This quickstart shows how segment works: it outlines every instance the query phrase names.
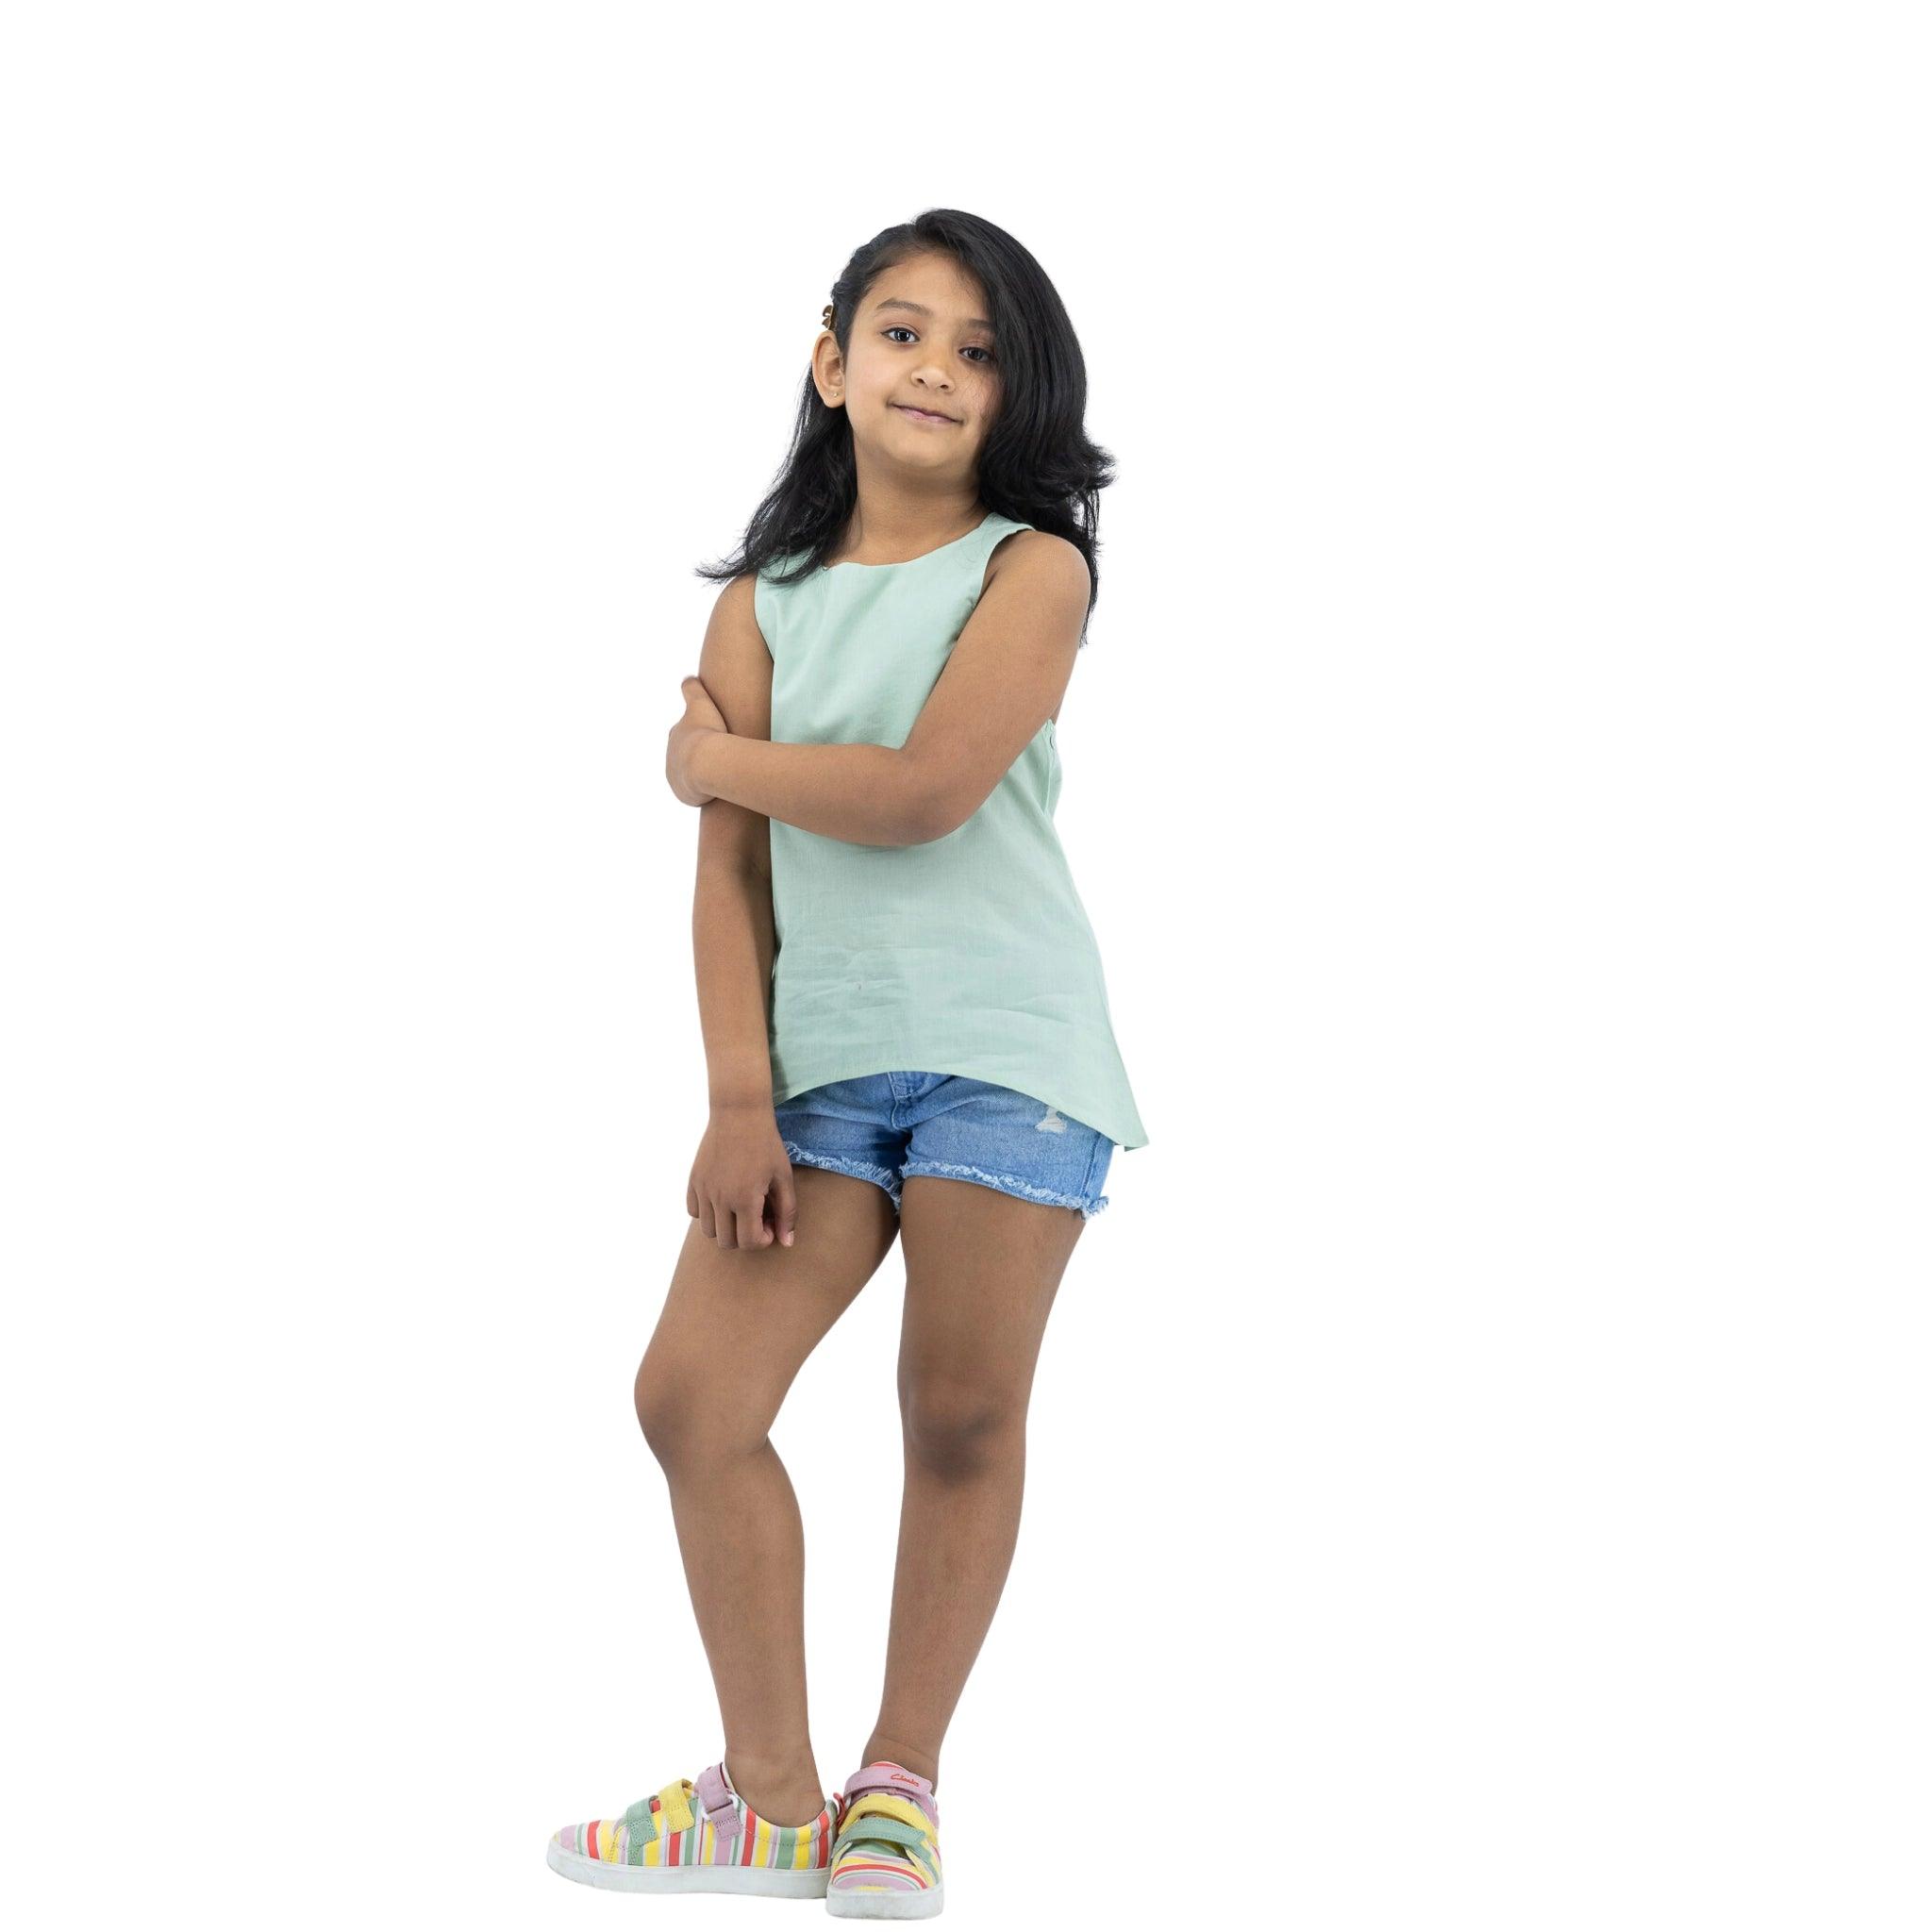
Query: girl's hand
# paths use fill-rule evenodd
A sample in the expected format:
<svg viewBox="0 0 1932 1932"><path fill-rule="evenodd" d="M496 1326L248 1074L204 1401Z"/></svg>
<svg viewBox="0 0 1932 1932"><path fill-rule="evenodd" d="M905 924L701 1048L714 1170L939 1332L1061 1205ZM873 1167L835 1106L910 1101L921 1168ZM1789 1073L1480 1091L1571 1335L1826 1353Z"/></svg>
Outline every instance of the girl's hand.
<svg viewBox="0 0 1932 1932"><path fill-rule="evenodd" d="M729 728L700 677L688 675L681 683L686 710L669 733L666 758L666 777L678 800L689 805L701 806L714 796L698 786L690 769L692 751L703 735L710 732L726 733Z"/></svg>
<svg viewBox="0 0 1932 1932"><path fill-rule="evenodd" d="M774 1243L791 1247L795 1232L796 1200L792 1172L770 1103L714 1107L688 1184L687 1211L723 1249L758 1249Z"/></svg>

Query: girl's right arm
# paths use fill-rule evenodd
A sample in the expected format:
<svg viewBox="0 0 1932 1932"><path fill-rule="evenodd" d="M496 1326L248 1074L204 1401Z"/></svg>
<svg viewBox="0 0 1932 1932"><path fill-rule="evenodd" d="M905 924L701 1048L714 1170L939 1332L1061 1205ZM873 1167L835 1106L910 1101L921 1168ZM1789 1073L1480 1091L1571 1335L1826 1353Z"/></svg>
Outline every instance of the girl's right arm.
<svg viewBox="0 0 1932 1932"><path fill-rule="evenodd" d="M775 949L768 818L722 798L701 806L692 927L696 987L708 1070L710 1119L688 1184L687 1210L723 1248L756 1248L792 1241L796 1204L791 1164L776 1125L769 1049L768 997ZM751 576L728 583L714 607L703 647L700 675L733 734L769 740L772 662L755 615Z"/></svg>

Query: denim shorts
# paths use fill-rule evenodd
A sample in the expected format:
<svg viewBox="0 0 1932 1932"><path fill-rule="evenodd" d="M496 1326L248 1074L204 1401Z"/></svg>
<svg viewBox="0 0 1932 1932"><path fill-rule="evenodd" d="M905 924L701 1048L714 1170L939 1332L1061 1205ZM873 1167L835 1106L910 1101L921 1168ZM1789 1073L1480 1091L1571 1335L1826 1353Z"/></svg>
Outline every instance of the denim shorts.
<svg viewBox="0 0 1932 1932"><path fill-rule="evenodd" d="M800 1092L774 1105L778 1128L790 1160L869 1180L884 1190L899 1210L904 1178L924 1174L963 1180L1041 1204L1077 1208L1087 1220L1108 1206L1100 1191L1116 1144L1099 1131L1025 1094L968 1076L896 1070L836 1081Z"/></svg>

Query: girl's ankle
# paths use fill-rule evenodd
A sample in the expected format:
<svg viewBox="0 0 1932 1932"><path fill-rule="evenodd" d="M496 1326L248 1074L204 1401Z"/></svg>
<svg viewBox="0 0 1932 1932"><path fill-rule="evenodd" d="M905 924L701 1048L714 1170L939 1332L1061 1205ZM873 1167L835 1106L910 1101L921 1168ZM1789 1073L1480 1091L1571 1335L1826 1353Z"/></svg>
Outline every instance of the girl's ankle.
<svg viewBox="0 0 1932 1932"><path fill-rule="evenodd" d="M727 1752L723 1763L731 1787L758 1816L776 1825L796 1826L812 1822L828 1804L811 1760L768 1761L735 1752Z"/></svg>

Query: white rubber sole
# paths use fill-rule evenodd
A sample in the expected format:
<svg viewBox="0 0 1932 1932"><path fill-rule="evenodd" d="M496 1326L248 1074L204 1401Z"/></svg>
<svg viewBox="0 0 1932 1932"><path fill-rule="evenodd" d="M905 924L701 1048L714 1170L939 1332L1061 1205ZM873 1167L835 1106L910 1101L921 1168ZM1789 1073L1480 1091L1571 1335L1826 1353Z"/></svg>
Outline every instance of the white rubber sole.
<svg viewBox="0 0 1932 1932"><path fill-rule="evenodd" d="M851 1918L906 1920L938 1916L943 1908L943 1878L937 1886L916 1891L897 1890L860 1891L844 1890L827 1890L825 1896L828 1915Z"/></svg>
<svg viewBox="0 0 1932 1932"><path fill-rule="evenodd" d="M547 1860L552 1870L574 1881L614 1891L673 1893L704 1891L809 1899L825 1897L829 1868L782 1869L710 1865L646 1867L609 1862L570 1851L553 1837L547 1844Z"/></svg>

